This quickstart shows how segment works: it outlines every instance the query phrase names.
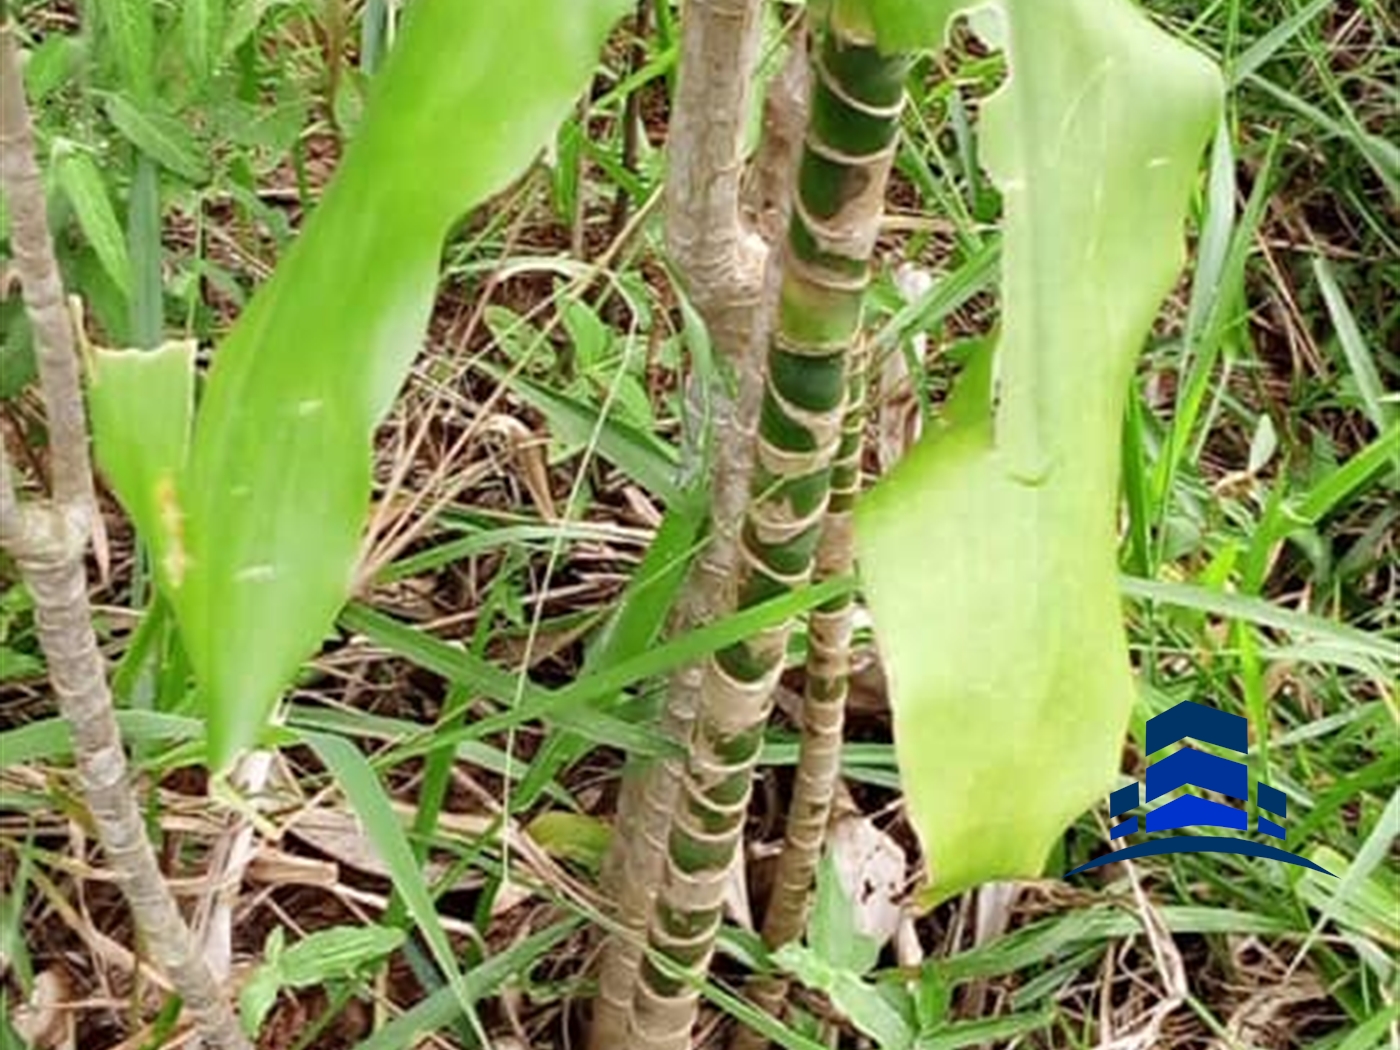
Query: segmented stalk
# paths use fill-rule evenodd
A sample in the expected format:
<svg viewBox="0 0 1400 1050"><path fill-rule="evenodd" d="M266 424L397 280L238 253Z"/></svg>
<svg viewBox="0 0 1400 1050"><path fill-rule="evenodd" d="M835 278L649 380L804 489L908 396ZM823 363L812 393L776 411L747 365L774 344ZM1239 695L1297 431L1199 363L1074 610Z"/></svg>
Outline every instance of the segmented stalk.
<svg viewBox="0 0 1400 1050"><path fill-rule="evenodd" d="M804 929L839 775L849 678L854 599L849 593L837 596L812 612L809 622L799 759L785 825L785 839L761 931L770 951L799 939ZM847 576L854 570L853 509L860 486L868 354L861 344L851 354L846 406L840 445L832 468L829 503L815 555L813 582ZM780 1016L790 982L778 977L761 977L751 982L747 993L753 1003L774 1016ZM730 1050L761 1050L769 1041L751 1028L738 1030Z"/></svg>
<svg viewBox="0 0 1400 1050"><path fill-rule="evenodd" d="M740 194L745 129L761 36L763 0L688 0L683 14L680 69L668 141L666 237L669 253L726 369L733 372L732 388L710 376L692 375L689 393L707 395L712 411L713 454L708 456L703 433L688 433L687 451L697 474L709 459L712 528L676 606L673 628L681 634L724 614L733 604L738 525L746 502L750 465L742 439L757 412L760 389L757 361L763 342L756 332L769 253L766 242L743 221ZM613 904L615 931L605 939L587 1046L591 1050L618 1050L627 1036L650 915L665 865L667 839L682 775L679 759L657 762L630 761L619 795L615 836L604 866L602 884ZM701 667L685 666L672 675L657 730L687 747L700 700Z"/></svg>
<svg viewBox="0 0 1400 1050"><path fill-rule="evenodd" d="M863 298L897 136L907 62L903 56L886 56L834 22L827 30L814 61L811 110L787 241L777 323L769 347L753 479L741 537L739 607L752 607L807 583L827 506L833 463L841 438L848 355L860 328ZM700 710L668 845L668 866L649 929L649 946L678 966L683 977L668 975L652 956L643 963L627 1050L687 1050L697 1005L697 985L707 971L720 921L725 880L741 837L757 757L791 626L783 623L716 654L705 666Z"/></svg>

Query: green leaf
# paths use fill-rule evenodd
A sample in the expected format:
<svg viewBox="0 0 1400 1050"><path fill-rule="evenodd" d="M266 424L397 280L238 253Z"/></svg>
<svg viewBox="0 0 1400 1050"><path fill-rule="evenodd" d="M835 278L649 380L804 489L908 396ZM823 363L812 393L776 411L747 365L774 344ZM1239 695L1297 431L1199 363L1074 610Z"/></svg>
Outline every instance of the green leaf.
<svg viewBox="0 0 1400 1050"><path fill-rule="evenodd" d="M882 50L891 51L912 50L940 47L944 41L953 16L973 6L978 0L833 0L838 17L868 22Z"/></svg>
<svg viewBox="0 0 1400 1050"><path fill-rule="evenodd" d="M123 233L101 174L91 156L79 147L67 143L57 151L56 176L59 184L72 206L82 231L108 274L123 294L129 296L132 288L131 265Z"/></svg>
<svg viewBox="0 0 1400 1050"><path fill-rule="evenodd" d="M542 813L532 819L525 829L528 835L552 856L577 862L594 871L600 868L610 840L611 826L608 822L592 816L556 810Z"/></svg>
<svg viewBox="0 0 1400 1050"><path fill-rule="evenodd" d="M218 57L226 13L224 0L183 0L180 18L180 30L187 63L197 82L202 83L209 78Z"/></svg>
<svg viewBox="0 0 1400 1050"><path fill-rule="evenodd" d="M1396 414L1393 406L1386 401L1387 394L1372 352L1368 347L1359 325L1325 256L1317 255L1312 260L1313 269L1344 354L1353 373L1363 407L1368 417L1379 432L1384 432L1389 428Z"/></svg>
<svg viewBox="0 0 1400 1050"><path fill-rule="evenodd" d="M45 662L37 656L0 645L0 683L10 680L15 680L39 676L44 673L46 666Z"/></svg>
<svg viewBox="0 0 1400 1050"><path fill-rule="evenodd" d="M194 341L169 342L152 351L116 351L98 348L93 350L88 396L97 462L139 531L157 554L157 571L167 586L179 587L189 564L179 504L194 412Z"/></svg>
<svg viewBox="0 0 1400 1050"><path fill-rule="evenodd" d="M515 393L545 416L554 434L571 447L583 447L595 442L597 451L645 489L668 504L682 498L677 486L678 458L675 449L660 438L610 417L599 420L600 408L562 394L522 375L509 373L486 362L478 362L478 366L494 378L507 383Z"/></svg>
<svg viewBox="0 0 1400 1050"><path fill-rule="evenodd" d="M1400 1017L1400 1000L1389 1004L1370 1017L1348 1034L1343 1042L1336 1044L1334 1050L1381 1050L1390 1042L1388 1030Z"/></svg>
<svg viewBox="0 0 1400 1050"><path fill-rule="evenodd" d="M826 994L835 1006L857 1029L874 1039L881 1050L911 1050L915 1035L911 1020L880 988L850 971L833 966L815 950L789 943L774 953L774 961L808 987Z"/></svg>
<svg viewBox="0 0 1400 1050"><path fill-rule="evenodd" d="M130 336L134 345L144 349L155 347L161 340L164 320L163 313L162 257L159 171L156 161L143 154L137 161L130 191L127 221L127 240L133 273L133 288L129 303Z"/></svg>
<svg viewBox="0 0 1400 1050"><path fill-rule="evenodd" d="M581 678L589 676L595 670L613 667L642 654L659 641L684 582L707 518L709 492L697 486L681 492L680 500L669 505L647 553L630 578L609 619L588 646ZM582 734L550 733L533 762L512 805L525 810L533 805L540 792L552 784L558 773L587 754L591 746Z"/></svg>
<svg viewBox="0 0 1400 1050"><path fill-rule="evenodd" d="M372 86L368 111L319 207L216 354L197 419L178 512L184 528L186 571L169 595L208 710L211 764L223 770L255 739L282 689L329 630L350 588L369 501L372 433L391 405L423 336L432 309L443 237L461 212L501 189L529 163L583 87L622 0L529 0L508 6L423 0L413 5L383 71ZM185 149L120 96L110 104L119 127L155 158L179 171Z"/></svg>
<svg viewBox="0 0 1400 1050"><path fill-rule="evenodd" d="M563 727L571 728L595 742L613 744L641 754L658 754L661 740L650 728L629 723L596 711L581 711L582 702L569 706L566 693L552 692L497 667L470 652L401 623L358 602L346 608L339 621L351 629L362 631L379 645L406 658L418 666L508 706L510 715L529 717L549 715Z"/></svg>
<svg viewBox="0 0 1400 1050"><path fill-rule="evenodd" d="M1391 951L1400 951L1400 917L1393 904L1400 896L1400 876L1383 863L1376 864L1368 876L1356 878L1353 871L1363 871L1343 854L1326 844L1308 850L1308 858L1338 877L1334 878L1313 870L1304 870L1295 888L1299 896L1322 916L1319 926L1333 920L1343 930L1369 939ZM1390 829L1392 841L1400 829L1392 825Z"/></svg>
<svg viewBox="0 0 1400 1050"><path fill-rule="evenodd" d="M506 711L482 717L451 731L436 730L427 746L407 745L393 753L396 760L500 732L534 719L552 719L582 735L593 734L643 753L671 748L675 745L648 727L612 722L620 728L599 728L607 725L597 710L583 709L645 679L658 677L825 603L851 590L852 579L838 578L801 588L704 626L613 665L598 668L557 691L546 690L528 683L520 701ZM368 634L378 642L393 647L408 629L362 606L351 606L341 621ZM451 665L445 659L441 670L425 661L446 656L447 644L420 634L414 658L421 652L425 667L450 678L461 652L455 649ZM622 732L640 738L635 745Z"/></svg>
<svg viewBox="0 0 1400 1050"><path fill-rule="evenodd" d="M406 941L403 930L374 925L334 927L314 932L287 949L281 947L282 927L275 927L264 954L266 959L251 975L239 994L240 1019L248 1035L256 1035L281 990L317 987L327 981L352 977L367 965L377 962L399 948Z"/></svg>
<svg viewBox="0 0 1400 1050"><path fill-rule="evenodd" d="M109 42L110 52L115 59L124 89L140 100L148 100L154 92L155 37L154 0L98 0L95 6Z"/></svg>
<svg viewBox="0 0 1400 1050"><path fill-rule="evenodd" d="M1111 786L1133 697L1118 591L1116 549L1119 436L1133 363L1183 259L1182 226L1199 159L1220 110L1220 77L1207 61L1157 28L1128 0L1002 0L1011 71L1009 81L984 109L983 154L1005 198L1002 334L995 361L996 390L971 393L954 420L936 428L858 508L857 533L866 589L890 675L898 752L909 809L930 860L934 894L942 899L983 881L1037 876L1062 829Z"/></svg>
<svg viewBox="0 0 1400 1050"><path fill-rule="evenodd" d="M1321 886L1318 880L1307 880L1302 884L1304 897L1319 905L1321 914L1299 950L1300 955L1306 954L1328 921L1337 919L1352 928L1360 929L1395 948L1398 926L1392 908L1381 908L1386 918L1377 924L1374 914L1376 899L1394 901L1395 877L1385 867L1387 858L1400 838L1400 786L1393 791L1381 815L1367 836L1355 859L1349 862L1328 847L1320 847L1317 854L1333 863L1342 862L1337 868L1327 869L1340 875L1330 886ZM1372 882L1373 873L1377 874L1376 882Z"/></svg>
<svg viewBox="0 0 1400 1050"><path fill-rule="evenodd" d="M194 183L207 182L208 174L203 151L180 119L139 105L124 95L115 95L108 99L106 107L108 115L122 136L143 153L173 172Z"/></svg>
<svg viewBox="0 0 1400 1050"><path fill-rule="evenodd" d="M1124 577L1119 580L1123 596L1139 600L1153 601L1291 633L1302 639L1316 639L1359 660L1370 661L1369 666L1400 662L1400 644L1325 617L1296 612L1262 599L1190 585Z"/></svg>
<svg viewBox="0 0 1400 1050"><path fill-rule="evenodd" d="M390 872L395 887L464 1012L470 1017L473 999L434 904L422 872L415 859L401 824L380 781L364 755L352 744L343 738L326 734L303 732L302 737L329 769L364 828L367 837Z"/></svg>
<svg viewBox="0 0 1400 1050"><path fill-rule="evenodd" d="M881 946L875 939L865 935L859 930L854 904L842 886L832 854L828 852L822 857L817 874L815 898L808 933L808 941L813 951L834 968L862 976L872 970L878 960Z"/></svg>
<svg viewBox="0 0 1400 1050"><path fill-rule="evenodd" d="M16 294L7 299L0 299L0 402L17 397L37 374L32 329L20 295Z"/></svg>
<svg viewBox="0 0 1400 1050"><path fill-rule="evenodd" d="M581 923L581 919L569 917L521 940L498 954L491 956L465 974L463 985L471 1002L492 994L512 979L527 973L535 963L577 930ZM463 1011L451 988L442 988L416 1003L413 1007L380 1028L356 1046L356 1050L406 1050L420 1045L425 1037L433 1034L451 1023Z"/></svg>
<svg viewBox="0 0 1400 1050"><path fill-rule="evenodd" d="M70 82L76 74L76 69L86 55L86 41L83 37L58 34L49 34L29 52L22 71L30 105L37 108L53 91Z"/></svg>
<svg viewBox="0 0 1400 1050"><path fill-rule="evenodd" d="M916 1050L960 1050L964 1047L1014 1045L1013 1040L1050 1025L1056 1020L1056 1011L1048 1008L1032 1013L1020 1013L994 1019L970 1021L952 1024L921 1037L916 1044Z"/></svg>
<svg viewBox="0 0 1400 1050"><path fill-rule="evenodd" d="M670 503L641 563L633 574L605 625L589 645L585 665L588 670L609 667L643 653L660 639L673 606L685 582L692 559L703 539L709 508L709 490L696 486L678 493L678 498Z"/></svg>

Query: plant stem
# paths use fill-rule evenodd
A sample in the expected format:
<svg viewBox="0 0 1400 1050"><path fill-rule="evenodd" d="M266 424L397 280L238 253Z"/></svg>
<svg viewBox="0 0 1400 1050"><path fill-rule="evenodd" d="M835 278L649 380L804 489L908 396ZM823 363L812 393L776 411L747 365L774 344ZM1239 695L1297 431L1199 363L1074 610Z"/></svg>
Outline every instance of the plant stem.
<svg viewBox="0 0 1400 1050"><path fill-rule="evenodd" d="M737 525L745 502L749 475L748 441L761 390L754 354L768 248L762 237L741 219L740 200L744 131L760 37L762 0L689 0L683 14L680 69L668 140L666 239L670 255L690 298L705 322L721 367L729 371L733 386L726 388L723 376L691 375L688 394L709 404L712 449L711 532L678 602L672 624L678 633L719 618L733 607ZM679 759L631 767L625 774L618 803L613 845L604 867L603 886L615 906L616 933L605 944L589 1039L590 1050L616 1050L626 1038L647 925L666 859L666 841L681 775ZM684 667L671 677L659 730L684 746L690 739L700 688L700 667ZM690 471L704 470L705 454L695 455ZM705 441L692 435L691 452Z"/></svg>
<svg viewBox="0 0 1400 1050"><path fill-rule="evenodd" d="M809 620L799 759L785 825L785 839L761 930L770 952L799 939L805 927L820 856L839 779L849 677L854 598L848 591L813 611ZM848 576L854 571L854 504L860 488L868 354L862 344L852 350L841 440L832 468L830 499L814 559L813 582ZM790 982L780 977L760 977L749 983L748 998L768 1013L780 1017ZM737 1030L730 1050L761 1050L769 1040L749 1027Z"/></svg>
<svg viewBox="0 0 1400 1050"><path fill-rule="evenodd" d="M832 463L841 439L848 353L859 331L864 293L896 142L907 62L902 56L884 56L845 26L832 22L814 64L813 99L786 246L776 330L768 346L766 380L755 463L740 541L738 605L744 609L807 583L828 500ZM652 960L643 960L628 1050L684 1050L689 1044L698 1004L698 986L707 972L720 922L725 883L741 837L757 758L791 626L783 623L715 655L705 663L699 710L668 842L669 860L649 928L649 946L679 966L685 978L670 977Z"/></svg>
<svg viewBox="0 0 1400 1050"><path fill-rule="evenodd" d="M623 141L621 163L626 172L635 174L641 140L644 133L641 110L641 89L629 93L624 104L622 120ZM638 0L632 26L633 39L628 66L629 75L636 75L646 63L647 53L646 40L650 33L650 14L651 0ZM626 225L630 208L631 196L626 186L620 183L616 188L610 219L611 238L615 240Z"/></svg>
<svg viewBox="0 0 1400 1050"><path fill-rule="evenodd" d="M95 513L87 433L72 326L49 233L43 186L34 157L33 129L24 94L14 24L7 17L0 25L0 185L8 201L14 260L37 341L40 382L50 437L53 500L19 504L16 473L0 447L0 546L10 552L33 597L37 631L61 714L70 727L81 787L105 854L129 903L146 946L185 1003L205 1044L216 1050L252 1050L200 954L164 880L147 834L118 730L104 664L92 624L84 557Z"/></svg>

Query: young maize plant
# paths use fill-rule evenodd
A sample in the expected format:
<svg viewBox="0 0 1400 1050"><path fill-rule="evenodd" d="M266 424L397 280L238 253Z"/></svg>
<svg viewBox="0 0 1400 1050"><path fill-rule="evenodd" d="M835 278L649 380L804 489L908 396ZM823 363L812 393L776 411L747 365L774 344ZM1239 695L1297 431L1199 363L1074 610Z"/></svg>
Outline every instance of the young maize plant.
<svg viewBox="0 0 1400 1050"><path fill-rule="evenodd" d="M841 439L849 354L860 327L863 298L896 141L908 59L880 53L858 30L835 15L829 19L814 59L811 108L787 242L776 326L770 344L753 479L741 537L740 607L750 607L807 583L826 511L833 464ZM755 764L791 627L785 623L716 654L705 667L700 710L670 836L668 864L648 933L651 949L636 987L629 1045L634 1050L679 1050L689 1046L700 981L707 971L720 921L725 882L741 837Z"/></svg>

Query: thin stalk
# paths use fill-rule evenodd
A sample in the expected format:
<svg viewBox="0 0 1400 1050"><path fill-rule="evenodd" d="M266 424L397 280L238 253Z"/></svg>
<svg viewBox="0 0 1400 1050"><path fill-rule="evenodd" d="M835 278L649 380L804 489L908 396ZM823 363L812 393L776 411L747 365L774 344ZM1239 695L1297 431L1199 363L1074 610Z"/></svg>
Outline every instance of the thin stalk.
<svg viewBox="0 0 1400 1050"><path fill-rule="evenodd" d="M863 301L903 104L907 59L882 54L845 25L833 21L814 60L811 108L786 246L776 328L770 343L754 470L740 540L738 607L747 608L808 582L829 496L832 464L841 439L848 355L860 328ZM726 880L740 841L752 785L752 776L792 624L785 623L714 655L704 666L699 710L668 842L668 862L649 928L649 946L678 966L683 977L671 977L649 957L644 961L634 1003L629 1050L684 1050L689 1044L698 1004L698 987L707 972L720 922Z"/></svg>
<svg viewBox="0 0 1400 1050"><path fill-rule="evenodd" d="M96 512L74 333L49 233L43 186L35 159L33 129L23 89L14 24L5 9L0 12L0 186L8 202L14 262L37 341L41 390L49 430L52 499L19 503L15 472L0 446L0 546L9 551L33 597L37 632L59 708L70 729L81 788L105 855L129 903L145 946L181 997L205 1045L220 1050L252 1050L205 963L161 873L146 830L117 726L104 663L93 627L84 557Z"/></svg>
<svg viewBox="0 0 1400 1050"><path fill-rule="evenodd" d="M635 173L643 128L640 106L642 88L629 93L624 103L622 119L623 140L621 162L626 171ZM646 40L650 33L650 14L651 0L638 0L634 17L633 34L629 64L629 75L635 75L645 64L647 55ZM614 197L610 220L611 235L614 240L627 223L631 198L626 186L619 184Z"/></svg>
<svg viewBox="0 0 1400 1050"><path fill-rule="evenodd" d="M841 754L849 683L854 597L848 592L813 611L809 620L799 759L785 825L785 839L761 931L770 952L799 939L805 928L817 869L840 776ZM814 559L813 582L848 576L854 571L853 510L860 487L868 353L862 342L852 354L841 440L832 468L830 499ZM755 1005L780 1018L790 982L780 977L763 977L751 981L748 993ZM761 1050L769 1040L750 1027L738 1029L730 1050Z"/></svg>

